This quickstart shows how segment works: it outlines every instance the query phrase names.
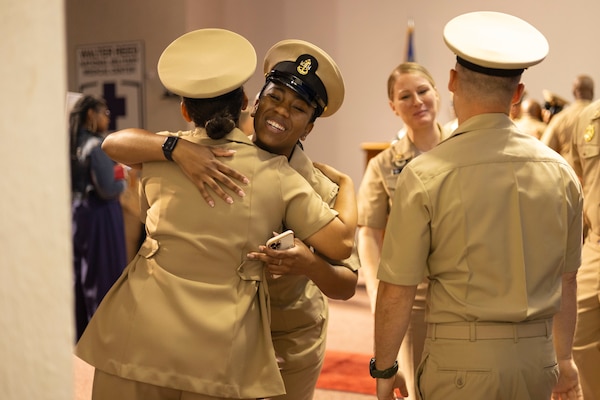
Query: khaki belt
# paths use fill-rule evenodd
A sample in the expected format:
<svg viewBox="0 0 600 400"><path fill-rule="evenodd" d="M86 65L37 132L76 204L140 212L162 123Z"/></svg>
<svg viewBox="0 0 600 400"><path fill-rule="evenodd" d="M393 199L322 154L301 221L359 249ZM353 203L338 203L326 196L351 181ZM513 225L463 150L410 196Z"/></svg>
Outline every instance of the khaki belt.
<svg viewBox="0 0 600 400"><path fill-rule="evenodd" d="M522 338L543 337L541 336L549 337L552 332L552 319L547 319L538 321L519 323L497 323L479 322L449 323L439 324L431 323L427 325L427 333L426 337L432 339L446 339L469 340L473 341L480 340L503 339L512 339L517 340Z"/></svg>

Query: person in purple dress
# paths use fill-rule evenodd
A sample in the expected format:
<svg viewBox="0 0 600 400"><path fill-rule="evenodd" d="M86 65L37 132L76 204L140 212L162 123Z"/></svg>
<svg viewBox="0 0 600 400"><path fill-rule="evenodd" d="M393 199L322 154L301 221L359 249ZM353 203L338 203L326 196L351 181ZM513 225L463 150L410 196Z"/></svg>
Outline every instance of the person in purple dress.
<svg viewBox="0 0 600 400"><path fill-rule="evenodd" d="M127 188L123 166L110 159L101 148L110 120L110 113L104 100L86 94L79 99L71 111L69 118L72 206L72 225L76 329L76 340L80 338L88 322L106 293L119 276L127 263L123 216L119 195Z"/></svg>

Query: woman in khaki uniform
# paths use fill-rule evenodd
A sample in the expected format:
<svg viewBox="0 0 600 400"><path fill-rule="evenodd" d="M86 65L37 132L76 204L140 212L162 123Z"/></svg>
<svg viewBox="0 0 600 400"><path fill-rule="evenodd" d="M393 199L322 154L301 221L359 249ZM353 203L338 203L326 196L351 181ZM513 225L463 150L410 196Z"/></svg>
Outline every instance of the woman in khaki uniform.
<svg viewBox="0 0 600 400"><path fill-rule="evenodd" d="M261 91L252 111L256 133L254 137L255 143L264 149L287 157L290 166L300 173L325 202L339 209L340 202L347 198L346 190L355 193L349 176L328 170L328 177L313 165L300 144L312 130L316 118L331 116L340 108L344 95L343 79L335 63L323 50L312 44L301 40L284 40L274 45L265 56L264 70L267 82ZM308 400L312 399L325 354L328 316L327 297L346 300L354 295L357 279L358 259L356 254L342 262L334 262L315 252L300 240L296 240L294 249L278 252L262 247L263 253L252 253L248 256L264 261L272 274L279 275L277 279L267 275L270 298L273 343L286 391L279 399ZM206 191L204 183L219 191L210 180L211 172L218 181L227 173L241 180L242 176L219 162L206 147L184 142L177 146L174 159L197 184L200 191ZM165 159L158 150L161 143L154 134L140 130L125 130L112 134L105 147L109 155L128 164L134 164L144 161ZM312 66L306 74L300 74L298 67L308 60ZM313 97L316 93L325 104L326 109L319 105ZM308 107L314 110L306 115L295 110ZM234 201L228 193L222 192L223 200ZM232 184L229 189L237 193L242 188ZM212 199L207 193L205 197L213 205ZM309 58L298 58L303 55Z"/></svg>
<svg viewBox="0 0 600 400"><path fill-rule="evenodd" d="M377 272L384 232L396 187L396 181L401 171L412 159L436 146L446 135L443 128L438 124L436 119L440 101L434 80L428 71L421 65L411 62L406 62L399 65L393 70L388 79L388 94L390 107L394 113L402 119L405 127L405 134L388 148L384 150L369 161L358 192L358 251L372 310L374 312L378 286ZM419 285L413 308L409 329L400 349L400 356L405 367L409 396L413 396L413 372L420 362L425 338L425 325L424 318L427 284L426 280Z"/></svg>
<svg viewBox="0 0 600 400"><path fill-rule="evenodd" d="M257 148L242 131L234 127L247 100L240 86L253 74L256 60L253 47L239 35L219 29L205 29L184 35L168 46L159 61L158 73L165 87L183 97L182 114L189 121L193 120L198 128L187 132L167 133L164 150L167 159L179 139L236 150L236 157L226 160L226 164L241 171L251 179L244 198L233 204L217 204L212 208L204 202L199 192L175 164L144 163L141 186L143 213L146 217L147 238L136 257L106 297L77 347L76 354L96 368L93 392L94 399L157 399L252 398L273 396L285 392L272 348L269 324L268 295L265 285L263 263L247 259L246 254L265 242L284 223L302 239L334 258L345 257L351 253L354 226L348 226L317 196L304 179L289 167L285 158L272 155Z"/></svg>

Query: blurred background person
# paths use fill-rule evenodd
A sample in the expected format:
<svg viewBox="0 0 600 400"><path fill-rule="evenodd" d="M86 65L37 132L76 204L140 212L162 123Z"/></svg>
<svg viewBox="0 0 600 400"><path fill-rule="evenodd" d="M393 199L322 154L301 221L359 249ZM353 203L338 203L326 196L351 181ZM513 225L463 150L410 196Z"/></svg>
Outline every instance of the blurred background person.
<svg viewBox="0 0 600 400"><path fill-rule="evenodd" d="M541 141L556 151L564 157L569 153L571 145L572 133L575 128L579 115L584 108L592 102L594 95L594 80L588 75L578 75L573 82L572 91L574 102L565 107L558 115L551 120L543 134Z"/></svg>
<svg viewBox="0 0 600 400"><path fill-rule="evenodd" d="M403 121L406 132L404 136L370 160L359 188L357 200L359 213L358 226L358 252L372 311L374 313L378 283L377 274L383 240L383 236L396 187L396 181L401 171L412 159L436 146L447 134L437 121L440 99L434 80L426 68L417 63L405 62L396 67L391 73L388 79L387 87L390 109ZM427 282L423 281L419 286L413 308L409 329L400 349L401 365L405 365L410 396L414 396L413 373L420 361L426 332L424 317Z"/></svg>
<svg viewBox="0 0 600 400"><path fill-rule="evenodd" d="M600 382L598 370L600 366L600 152L600 100L597 100L582 110L573 130L571 149L567 157L582 182L584 199L583 203L584 219L587 229L582 251L582 263L577 276L577 302L578 316L573 345L573 356L580 373L581 383L585 400L600 400Z"/></svg>
<svg viewBox="0 0 600 400"><path fill-rule="evenodd" d="M104 100L87 95L80 98L71 111L69 118L72 202L72 221L76 330L76 338L79 339L103 297L120 275L127 262L123 214L119 197L126 187L124 167L110 159L101 148L110 120L110 113Z"/></svg>
<svg viewBox="0 0 600 400"><path fill-rule="evenodd" d="M562 97L548 90L544 90L542 91L544 102L542 113L542 118L545 123L549 124L553 117L557 114L562 111L565 106L568 105L568 101Z"/></svg>
<svg viewBox="0 0 600 400"><path fill-rule="evenodd" d="M542 108L539 102L531 98L525 98L520 103L521 114L519 118L513 121L521 131L539 139L548 125L543 121L542 112Z"/></svg>

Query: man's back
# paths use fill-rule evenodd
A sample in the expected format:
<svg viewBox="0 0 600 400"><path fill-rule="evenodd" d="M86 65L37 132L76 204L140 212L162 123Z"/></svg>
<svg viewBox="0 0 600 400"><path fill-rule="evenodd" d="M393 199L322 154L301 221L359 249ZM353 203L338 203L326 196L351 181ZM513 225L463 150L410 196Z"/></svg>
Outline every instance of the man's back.
<svg viewBox="0 0 600 400"><path fill-rule="evenodd" d="M500 114L489 114L472 118L460 126L453 136L428 153L412 162L397 182L412 188L413 196L393 200L403 202L402 213L391 213L387 235L404 236L404 240L392 240L394 247L384 248L382 259L419 267L414 278L418 282L418 273L427 273L434 282L430 288L430 307L427 322L488 321L516 322L550 317L558 310L560 299L560 275L579 266L579 252L567 253L569 243L580 239L580 221L578 230L579 185L575 175L564 160L530 136L516 131L507 116ZM416 254L406 250L417 247L429 252L426 264L390 254ZM407 227L419 226L415 219L427 219L431 227L430 242L428 233L408 235Z"/></svg>

